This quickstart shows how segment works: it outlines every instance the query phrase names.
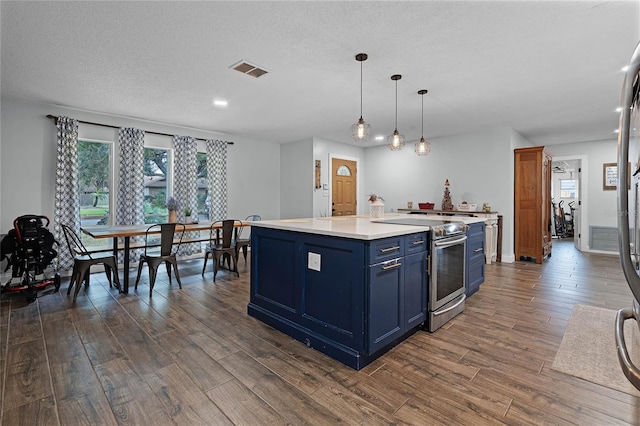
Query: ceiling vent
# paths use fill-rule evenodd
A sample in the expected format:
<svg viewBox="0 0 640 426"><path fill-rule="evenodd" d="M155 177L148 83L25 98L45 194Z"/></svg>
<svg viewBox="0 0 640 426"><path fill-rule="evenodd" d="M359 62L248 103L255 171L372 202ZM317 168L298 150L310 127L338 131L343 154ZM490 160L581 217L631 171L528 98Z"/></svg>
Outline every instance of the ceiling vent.
<svg viewBox="0 0 640 426"><path fill-rule="evenodd" d="M258 67L257 66L244 61L241 61L229 67L238 71L256 78L260 77L268 73L268 71Z"/></svg>

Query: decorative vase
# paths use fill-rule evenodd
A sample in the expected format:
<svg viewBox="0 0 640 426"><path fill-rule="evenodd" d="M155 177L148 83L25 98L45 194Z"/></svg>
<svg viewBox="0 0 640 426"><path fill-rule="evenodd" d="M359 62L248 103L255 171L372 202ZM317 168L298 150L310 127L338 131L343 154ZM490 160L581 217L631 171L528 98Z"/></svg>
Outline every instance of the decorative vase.
<svg viewBox="0 0 640 426"><path fill-rule="evenodd" d="M185 217L185 221L184 219L185 224L189 224L192 223L192 216L190 215L186 216Z"/></svg>
<svg viewBox="0 0 640 426"><path fill-rule="evenodd" d="M168 221L170 223L176 223L177 221L177 211L175 210L169 210Z"/></svg>
<svg viewBox="0 0 640 426"><path fill-rule="evenodd" d="M376 200L377 201L372 201L370 204L370 219L376 219L383 218L384 214L384 204L382 201Z"/></svg>

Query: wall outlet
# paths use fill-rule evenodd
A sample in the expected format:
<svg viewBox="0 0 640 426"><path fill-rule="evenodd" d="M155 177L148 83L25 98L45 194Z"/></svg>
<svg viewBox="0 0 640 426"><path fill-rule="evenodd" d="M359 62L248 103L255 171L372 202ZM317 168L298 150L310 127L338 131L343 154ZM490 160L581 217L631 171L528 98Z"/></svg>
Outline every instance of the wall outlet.
<svg viewBox="0 0 640 426"><path fill-rule="evenodd" d="M317 253L309 252L308 253L308 269L319 271L321 270L321 255Z"/></svg>

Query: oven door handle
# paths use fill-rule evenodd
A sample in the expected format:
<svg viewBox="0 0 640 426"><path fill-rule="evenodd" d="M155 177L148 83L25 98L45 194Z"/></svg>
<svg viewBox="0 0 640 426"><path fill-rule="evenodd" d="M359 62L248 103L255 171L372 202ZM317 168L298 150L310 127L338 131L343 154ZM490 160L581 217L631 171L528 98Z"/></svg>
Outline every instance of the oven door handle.
<svg viewBox="0 0 640 426"><path fill-rule="evenodd" d="M467 236L466 235L461 238L453 240L437 241L434 242L434 246L439 247L446 247L458 244L466 240Z"/></svg>
<svg viewBox="0 0 640 426"><path fill-rule="evenodd" d="M464 302L466 298L466 294L462 294L460 300L452 306L449 307L445 309L441 310L434 311L432 312L433 316L438 316L450 311L456 308L462 303Z"/></svg>

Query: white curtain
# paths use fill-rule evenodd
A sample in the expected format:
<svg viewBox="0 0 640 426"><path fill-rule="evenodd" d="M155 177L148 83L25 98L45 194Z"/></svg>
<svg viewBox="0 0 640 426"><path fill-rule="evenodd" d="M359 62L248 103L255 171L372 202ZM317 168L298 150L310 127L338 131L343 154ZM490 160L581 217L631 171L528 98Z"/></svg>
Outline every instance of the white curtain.
<svg viewBox="0 0 640 426"><path fill-rule="evenodd" d="M180 208L177 213L179 222L185 223L184 209L187 207L191 209L193 218L197 219L197 162L196 158L197 152L197 146L196 141L193 137L185 136L174 136L172 141L175 155L174 164L174 188L173 195L178 201ZM200 252L201 248L199 243L186 244L181 246L178 253L180 255L188 255ZM184 238L194 238L198 237L199 232L189 232L185 234Z"/></svg>
<svg viewBox="0 0 640 426"><path fill-rule="evenodd" d="M57 118L57 150L55 188L54 227L54 234L56 239L60 244L58 251L58 267L63 270L71 269L74 263L74 255L70 253L66 245L61 224L69 225L76 233L80 233L80 214L78 180L78 121L65 116Z"/></svg>
<svg viewBox="0 0 640 426"><path fill-rule="evenodd" d="M209 219L212 221L227 219L227 142L218 140L206 140L207 152L208 195L209 199Z"/></svg>
<svg viewBox="0 0 640 426"><path fill-rule="evenodd" d="M139 129L131 128L119 128L118 144L120 156L119 163L119 175L118 194L116 212L116 225L136 225L145 223L144 208L144 140L145 132ZM137 251L132 251L130 259L133 263L139 259ZM132 242L141 237L131 238ZM123 257L122 250L118 256Z"/></svg>

